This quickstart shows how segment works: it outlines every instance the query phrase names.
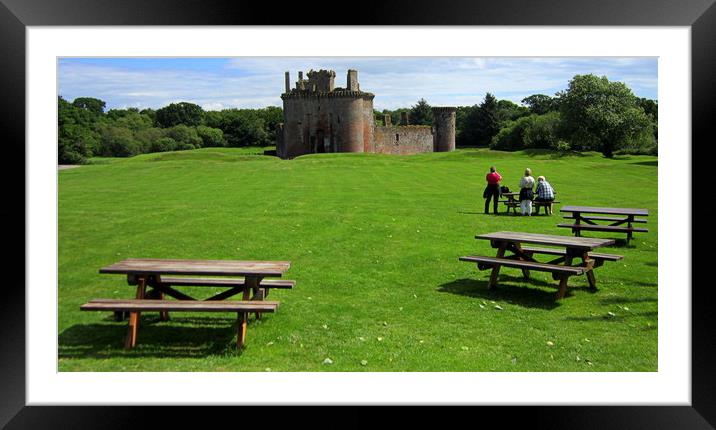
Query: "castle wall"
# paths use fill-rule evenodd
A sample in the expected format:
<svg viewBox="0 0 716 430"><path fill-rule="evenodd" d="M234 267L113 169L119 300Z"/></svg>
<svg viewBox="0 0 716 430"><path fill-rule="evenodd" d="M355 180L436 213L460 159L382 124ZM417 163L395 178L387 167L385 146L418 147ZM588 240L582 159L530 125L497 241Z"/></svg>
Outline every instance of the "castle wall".
<svg viewBox="0 0 716 430"><path fill-rule="evenodd" d="M374 152L385 154L398 154L403 155L428 152L433 152L433 135L430 126L419 126L376 126L374 129Z"/></svg>

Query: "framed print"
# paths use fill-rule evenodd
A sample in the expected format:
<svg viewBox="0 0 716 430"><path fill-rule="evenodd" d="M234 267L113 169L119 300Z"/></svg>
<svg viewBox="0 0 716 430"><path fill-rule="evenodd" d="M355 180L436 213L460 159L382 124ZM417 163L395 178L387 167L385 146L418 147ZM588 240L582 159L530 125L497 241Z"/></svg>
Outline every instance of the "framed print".
<svg viewBox="0 0 716 430"><path fill-rule="evenodd" d="M677 5L662 0L647 6L635 0L606 5L586 2L548 1L528 8L515 1L481 4L462 0L441 5L394 1L344 16L331 13L335 5L311 4L277 11L275 5L181 2L169 8L162 2L95 2L88 4L71 0L22 2L18 0L0 0L0 42L5 65L1 84L5 95L1 119L8 160L13 160L3 174L10 185L24 177L24 188L9 186L12 198L3 213L7 235L6 286L0 314L4 337L0 354L3 382L0 422L12 429L89 422L112 416L111 426L120 427L152 411L153 407L138 412L138 405L480 405L487 414L498 418L505 415L504 403L521 423L552 428L663 427L714 428L713 324L707 283L694 282L692 267L703 267L706 254L691 244L693 186L701 182L691 171L692 143L703 139L713 114L716 8L712 1L692 1ZM98 338L92 332L111 319L68 325L58 312L58 266L69 263L58 256L58 236L69 233L61 229L55 195L59 175L55 169L46 173L49 159L54 168L57 111L54 102L64 89L63 70L100 66L100 59L121 61L127 64L138 58L180 62L187 77L201 67L182 59L206 58L217 63L228 57L250 59L257 70L263 59L326 58L337 64L342 60L377 58L387 76L409 78L401 63L391 63L390 58L413 58L417 61L405 67L435 69L430 81L457 95L450 82L456 75L440 80L461 62L418 62L418 58L620 57L624 62L655 71L658 64L658 113L664 123L657 136L663 144L661 166L655 159L640 164L658 172L658 208L661 211L660 252L649 261L650 268L641 286L656 287L651 278L658 272L658 303L652 298L610 304L629 313L628 306L650 305L640 317L645 326L625 324L624 330L654 330L649 323L658 320L658 346L647 364L616 366L604 371L509 370L530 348L506 358L506 365L476 371L469 367L391 367L361 373L361 367L372 366L371 360L356 357L355 369L335 363L327 352L315 366L284 371L254 364L246 373L227 365L221 356L235 354L212 344L203 349L217 356L214 368L138 366L136 360L151 362L166 350L180 361L200 360L182 338L164 348L141 347L113 362L111 355L119 350L109 336L125 330L115 325ZM401 104L383 110L381 119L372 98L391 93L391 85L367 79L344 61L337 78L331 69L294 76L295 71L274 77L279 82L276 97L283 101L283 122L271 126L276 133L275 154L287 160L307 153L420 151L448 152L454 148L454 107L442 100L432 109L433 127L409 124L398 110ZM135 258L124 242L92 270L126 276L139 300L147 291L180 299L192 298L172 288L186 281L164 274L244 276L246 285L253 285L253 298L261 301L263 276L289 269L262 262L265 273L253 266L206 268L208 264L173 260L165 268L147 272L146 263L140 262L141 272L126 258ZM234 333L239 350L247 335L249 344L255 335L267 350L275 343L256 334L274 317L259 320L259 311L269 312L270 299L260 307L241 308ZM617 255L586 253L585 238L574 238L566 253L554 261L571 261L576 248L585 266L552 268L563 295L560 273L595 269L598 279L602 262L594 263L593 257L620 261ZM475 296L467 287L491 287L498 280L496 270L488 285L463 280L441 283L435 293L460 299L486 299L472 304L502 311L498 304L488 302L493 295ZM130 332L123 346L130 350L136 341L139 307L147 304L125 300L122 308L112 308L119 322L128 312ZM160 224L167 217L182 226L182 219L149 192L137 192L143 199L154 199L156 214L141 221ZM379 329L355 332L356 343L370 336L376 345L389 345L380 334L394 323L377 311ZM279 223L289 236L307 226L293 220L299 210L276 204L267 210L285 211L286 224ZM543 270L546 266L520 259L495 263L494 257L482 257L480 264L513 264L513 268ZM123 87L125 94L161 94L163 83L159 79L143 88ZM575 323L619 317L611 313L605 316L585 308L584 315L564 317ZM180 102L174 94L150 109L156 123L168 112L159 106ZM200 336L219 332L215 327L194 327L203 317L188 321L188 332ZM154 141L171 146L189 131L178 129ZM451 345L452 363L462 354L478 354L472 346ZM111 222L101 216L92 218L93 205L81 206L87 224ZM508 297L523 308L551 308L554 306L539 298L537 306L521 303L515 290ZM361 225L359 218L350 226L354 238L380 227ZM300 328L284 334L282 340L303 347ZM210 300L220 300L243 291L248 300L249 286L217 293ZM384 361L410 361L401 352L379 353ZM303 306L329 306L318 303L317 294L300 295ZM190 180L182 183L187 197L203 199ZM206 111L226 107L218 98L201 101ZM100 131L120 143L123 135L109 124ZM386 238L391 234L389 222L412 227L408 220L383 219ZM331 321L316 321L312 330L331 334ZM216 81L203 82L205 93L217 94L223 91ZM292 244L304 253L320 252L294 237ZM119 216L115 223L131 218L109 203L104 208ZM351 275L369 282L377 269L365 267L365 273ZM91 254L110 251L95 248L91 244L73 244ZM77 85L89 89L101 76L91 75ZM313 105L304 100L313 92L325 99ZM593 364L578 353L575 361L586 369ZM276 192L276 184L267 176L265 193ZM239 239L231 251L254 247ZM207 251L202 258L218 261L223 255ZM206 147L213 132L206 127L201 138ZM104 310L115 301L85 304ZM513 239L489 237L492 247ZM349 310L366 301L335 304ZM176 408L170 421L183 416L188 410ZM109 107L126 109L132 102L122 101ZM523 66L506 62L500 72ZM542 68L563 66L557 62L544 61ZM336 320L335 324L349 327L352 319ZM205 173L213 185L225 181ZM224 128L224 139L239 139ZM227 220L241 218L241 211L232 212ZM656 88L656 76L643 78ZM409 330L396 328L400 336L409 336ZM176 302L169 312L184 311ZM74 98L94 95L70 92ZM110 84L121 88L122 77ZM250 258L246 260L280 260L276 258ZM329 179L316 178L315 187ZM539 80L539 73L523 79ZM553 348L553 340L539 341ZM97 234L95 240L112 240ZM353 252L370 254L369 248ZM435 335L440 340L449 329Z"/></svg>

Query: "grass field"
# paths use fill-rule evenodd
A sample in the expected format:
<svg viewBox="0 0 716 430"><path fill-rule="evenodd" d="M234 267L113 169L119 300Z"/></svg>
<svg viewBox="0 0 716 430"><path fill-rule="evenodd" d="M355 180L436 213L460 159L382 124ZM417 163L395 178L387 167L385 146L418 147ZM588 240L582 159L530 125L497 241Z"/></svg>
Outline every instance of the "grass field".
<svg viewBox="0 0 716 430"><path fill-rule="evenodd" d="M96 160L97 164L59 172L59 371L657 371L657 222L657 157L627 156L609 160L598 154L560 156L549 153L506 153L477 149L410 156L388 156L373 154L319 154L288 161L261 155L262 149L210 149L143 155L128 159ZM518 269L502 269L499 289L486 290L489 273L457 259L463 254L495 255L488 242L473 239L476 234L504 230L570 235L570 230L555 227L562 219L557 204L553 216L528 217L483 215L484 173L493 164L504 177L503 184L515 189L525 167L548 178L562 204L649 208L648 233L637 233L630 245L602 249L625 256L624 261L607 263L596 271L598 292L589 291L586 276L571 277L567 298L555 303L556 284L547 273L533 272L534 282L524 282ZM97 269L129 257L160 258L290 260L293 266L285 276L298 282L294 290L274 290L269 299L282 302L277 313L249 323L246 349L240 354L235 351L235 314L174 314L169 322L159 322L157 313L143 313L137 348L128 352L122 348L127 322L114 322L110 314L79 311L80 305L93 298L132 298L135 292L122 275L100 275ZM203 297L213 293L205 289L188 290ZM593 237L609 237L600 233L584 233Z"/></svg>

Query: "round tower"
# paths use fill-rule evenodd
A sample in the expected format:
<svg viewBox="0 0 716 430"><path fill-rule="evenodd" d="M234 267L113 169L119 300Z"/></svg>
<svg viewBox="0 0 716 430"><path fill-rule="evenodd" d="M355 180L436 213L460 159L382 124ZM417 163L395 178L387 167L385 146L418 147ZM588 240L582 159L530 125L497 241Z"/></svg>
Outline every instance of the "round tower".
<svg viewBox="0 0 716 430"><path fill-rule="evenodd" d="M433 144L433 150L436 152L447 152L455 150L455 143L456 111L456 107L433 107L432 109L434 121Z"/></svg>

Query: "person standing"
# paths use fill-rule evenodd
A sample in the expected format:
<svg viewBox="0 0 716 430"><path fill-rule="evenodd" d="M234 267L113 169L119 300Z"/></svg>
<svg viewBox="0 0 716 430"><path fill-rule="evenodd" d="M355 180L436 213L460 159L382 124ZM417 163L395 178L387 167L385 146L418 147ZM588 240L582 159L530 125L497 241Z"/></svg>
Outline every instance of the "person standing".
<svg viewBox="0 0 716 430"><path fill-rule="evenodd" d="M537 195L535 199L536 202L542 202L546 203L545 208L545 212L550 215L552 214L552 203L555 197L555 192L552 186L546 180L545 176L539 176L537 184L536 193Z"/></svg>
<svg viewBox="0 0 716 430"><path fill-rule="evenodd" d="M490 172L486 176L487 185L483 194L485 200L484 213L489 215L489 208L490 200L493 199L493 211L496 216L498 213L498 202L500 194L500 182L502 178L500 174L496 170L494 166L490 166Z"/></svg>
<svg viewBox="0 0 716 430"><path fill-rule="evenodd" d="M532 200L534 196L533 188L535 183L534 179L531 174L531 169L527 168L525 171L524 175L521 179L519 184L520 192L519 197L520 201L521 215L531 216L532 210Z"/></svg>

